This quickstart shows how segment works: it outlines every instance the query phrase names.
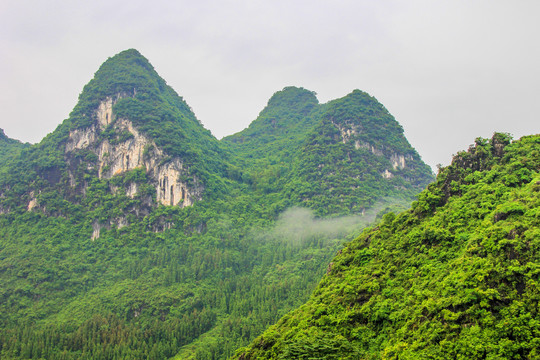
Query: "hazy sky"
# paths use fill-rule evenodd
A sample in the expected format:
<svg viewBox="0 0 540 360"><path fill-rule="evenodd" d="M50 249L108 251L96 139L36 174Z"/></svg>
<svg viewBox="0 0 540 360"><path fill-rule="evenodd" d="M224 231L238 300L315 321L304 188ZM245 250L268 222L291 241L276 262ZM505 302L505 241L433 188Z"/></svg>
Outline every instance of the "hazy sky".
<svg viewBox="0 0 540 360"><path fill-rule="evenodd" d="M516 137L539 132L540 92L540 0L439 1L285 0L98 1L24 1L0 0L0 125L9 137L36 143L65 119L73 108L83 87L106 59L125 49L136 48L151 62L159 74L187 101L203 124L218 138L240 131L255 119L273 93L290 84L317 92L320 103L344 96L357 87L378 98L404 127L406 136L428 164L448 164L453 153L466 148L477 136L488 137L495 131L509 132Z"/></svg>

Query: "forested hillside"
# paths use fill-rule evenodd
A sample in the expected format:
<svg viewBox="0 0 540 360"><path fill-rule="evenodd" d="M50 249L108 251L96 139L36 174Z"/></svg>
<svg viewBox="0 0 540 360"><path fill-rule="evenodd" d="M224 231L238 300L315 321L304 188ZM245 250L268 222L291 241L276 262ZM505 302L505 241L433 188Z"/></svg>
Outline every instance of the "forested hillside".
<svg viewBox="0 0 540 360"><path fill-rule="evenodd" d="M339 251L328 267L325 275L307 303L285 316L249 346L236 352L235 359L532 359L540 357L540 331L539 312L540 268L540 135L524 137L511 143L508 134L495 134L491 140L478 138L468 151L457 153L450 166L440 170L436 181L420 194L410 210L397 214L388 212L376 226L369 228Z"/></svg>
<svg viewBox="0 0 540 360"><path fill-rule="evenodd" d="M404 137L402 128L376 100L360 90L328 104L319 104L313 92L300 88L288 87L276 93L249 128L220 142L199 122L185 101L163 80L143 56L132 48L107 60L84 88L70 116L38 144L25 146L8 138L0 169L0 359L161 359L176 356L183 359L224 359L262 333L264 329L307 300L335 252L383 209L412 201L416 193L431 180L431 173Z"/></svg>

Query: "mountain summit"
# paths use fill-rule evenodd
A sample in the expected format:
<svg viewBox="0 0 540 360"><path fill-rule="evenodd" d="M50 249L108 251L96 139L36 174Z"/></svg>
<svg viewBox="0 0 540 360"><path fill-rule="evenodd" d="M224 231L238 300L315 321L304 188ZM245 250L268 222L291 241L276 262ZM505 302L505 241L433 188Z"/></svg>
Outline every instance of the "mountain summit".
<svg viewBox="0 0 540 360"><path fill-rule="evenodd" d="M185 206L201 198L204 187L202 181L215 173L221 173L227 158L220 149L217 141L208 130L204 129L184 100L160 78L148 61L136 50L131 49L123 52L107 60L96 73L94 79L84 88L77 105L70 116L70 133L66 148L67 152L86 148L92 143L101 147L92 149L99 159L98 175L107 177L142 166L151 174L156 185L158 201L167 205L175 205L181 202ZM179 181L180 177L193 179L190 183Z"/></svg>

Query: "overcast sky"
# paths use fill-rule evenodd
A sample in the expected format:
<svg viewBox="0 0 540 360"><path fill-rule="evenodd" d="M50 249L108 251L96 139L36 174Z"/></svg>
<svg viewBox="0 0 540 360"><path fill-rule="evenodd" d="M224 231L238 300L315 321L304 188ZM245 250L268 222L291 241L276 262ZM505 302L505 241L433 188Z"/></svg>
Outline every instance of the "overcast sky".
<svg viewBox="0 0 540 360"><path fill-rule="evenodd" d="M540 132L540 0L443 1L285 0L95 1L24 1L0 0L0 125L8 136L32 143L37 142L69 116L83 87L106 59L125 49L136 48L151 62L159 74L187 101L203 124L218 138L240 131L256 118L272 94L286 86L300 86L316 92L321 103L341 97L358 88L376 97L404 127L407 138L429 165L449 164L452 154L467 147L477 136L490 137L494 131L509 132L516 137Z"/></svg>

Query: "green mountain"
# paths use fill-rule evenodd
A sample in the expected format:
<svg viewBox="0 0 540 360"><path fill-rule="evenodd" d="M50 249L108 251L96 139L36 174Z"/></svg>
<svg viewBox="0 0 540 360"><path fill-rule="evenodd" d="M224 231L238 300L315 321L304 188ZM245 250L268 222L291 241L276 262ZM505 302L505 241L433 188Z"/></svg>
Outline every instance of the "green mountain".
<svg viewBox="0 0 540 360"><path fill-rule="evenodd" d="M231 151L239 156L244 168L250 169L252 182L256 188L268 193L279 192L282 198L288 199L287 206L311 207L318 215L342 215L352 213L361 213L383 199L390 198L409 201L433 179L431 169L426 165L404 137L402 127L376 99L364 92L356 90L343 98L320 105L313 92L300 88L288 87L273 95L267 106L248 128L223 140L230 145Z"/></svg>
<svg viewBox="0 0 540 360"><path fill-rule="evenodd" d="M226 359L240 346L244 346L281 317L307 300L334 253L374 217L379 203L390 206L397 201L410 201L430 177L429 171L403 137L401 128L382 106L366 94L357 91L341 100L321 105L311 91L290 87L275 94L257 120L247 129L220 142L201 125L185 101L162 80L147 60L135 50L127 50L107 60L84 88L70 116L38 144L10 151L0 170L0 359L110 359L114 358L161 359L176 356L183 359ZM380 138L365 140L359 131L362 126L371 128L380 120ZM319 176L320 166L308 152L315 148L324 154L324 176ZM332 123L350 125L347 139L341 135L339 126L328 136ZM358 177L341 182L338 172ZM374 169L369 180L359 175L369 171L370 163ZM323 191L332 207L320 199ZM335 112L342 106L348 110L343 113ZM331 190L338 186L343 195ZM392 165L396 155L399 166Z"/></svg>
<svg viewBox="0 0 540 360"><path fill-rule="evenodd" d="M377 100L364 92L356 90L343 98L332 101L324 105L319 120L308 133L301 147L288 183L284 185L288 196L299 205L313 208L320 215L360 213L373 206L381 199L387 197L398 198L409 201L433 179L431 169L425 164L403 135L403 129L399 124Z"/></svg>
<svg viewBox="0 0 540 360"><path fill-rule="evenodd" d="M307 303L285 316L247 347L239 350L233 358L245 359L530 359L539 357L540 324L538 320L540 243L540 135L524 137L511 143L508 135L496 133L491 140L479 138L467 152L457 153L450 166L440 170L436 181L420 194L410 210L398 214L388 213L377 226L369 228L339 251L328 267L325 275Z"/></svg>
<svg viewBox="0 0 540 360"><path fill-rule="evenodd" d="M30 210L37 207L46 214L53 215L72 213L74 205L96 210L94 229L102 227L102 222L113 222L117 225L135 221L130 216L113 214L114 205L104 202L104 196L122 192L131 200L126 212L130 215L146 215L155 204L187 206L202 198L216 196L225 185L220 182L227 169L229 154L223 150L218 141L199 122L187 104L158 75L145 58L135 50L127 50L106 61L84 88L72 113L56 130L9 164L9 174L0 180L5 207L11 211Z"/></svg>

